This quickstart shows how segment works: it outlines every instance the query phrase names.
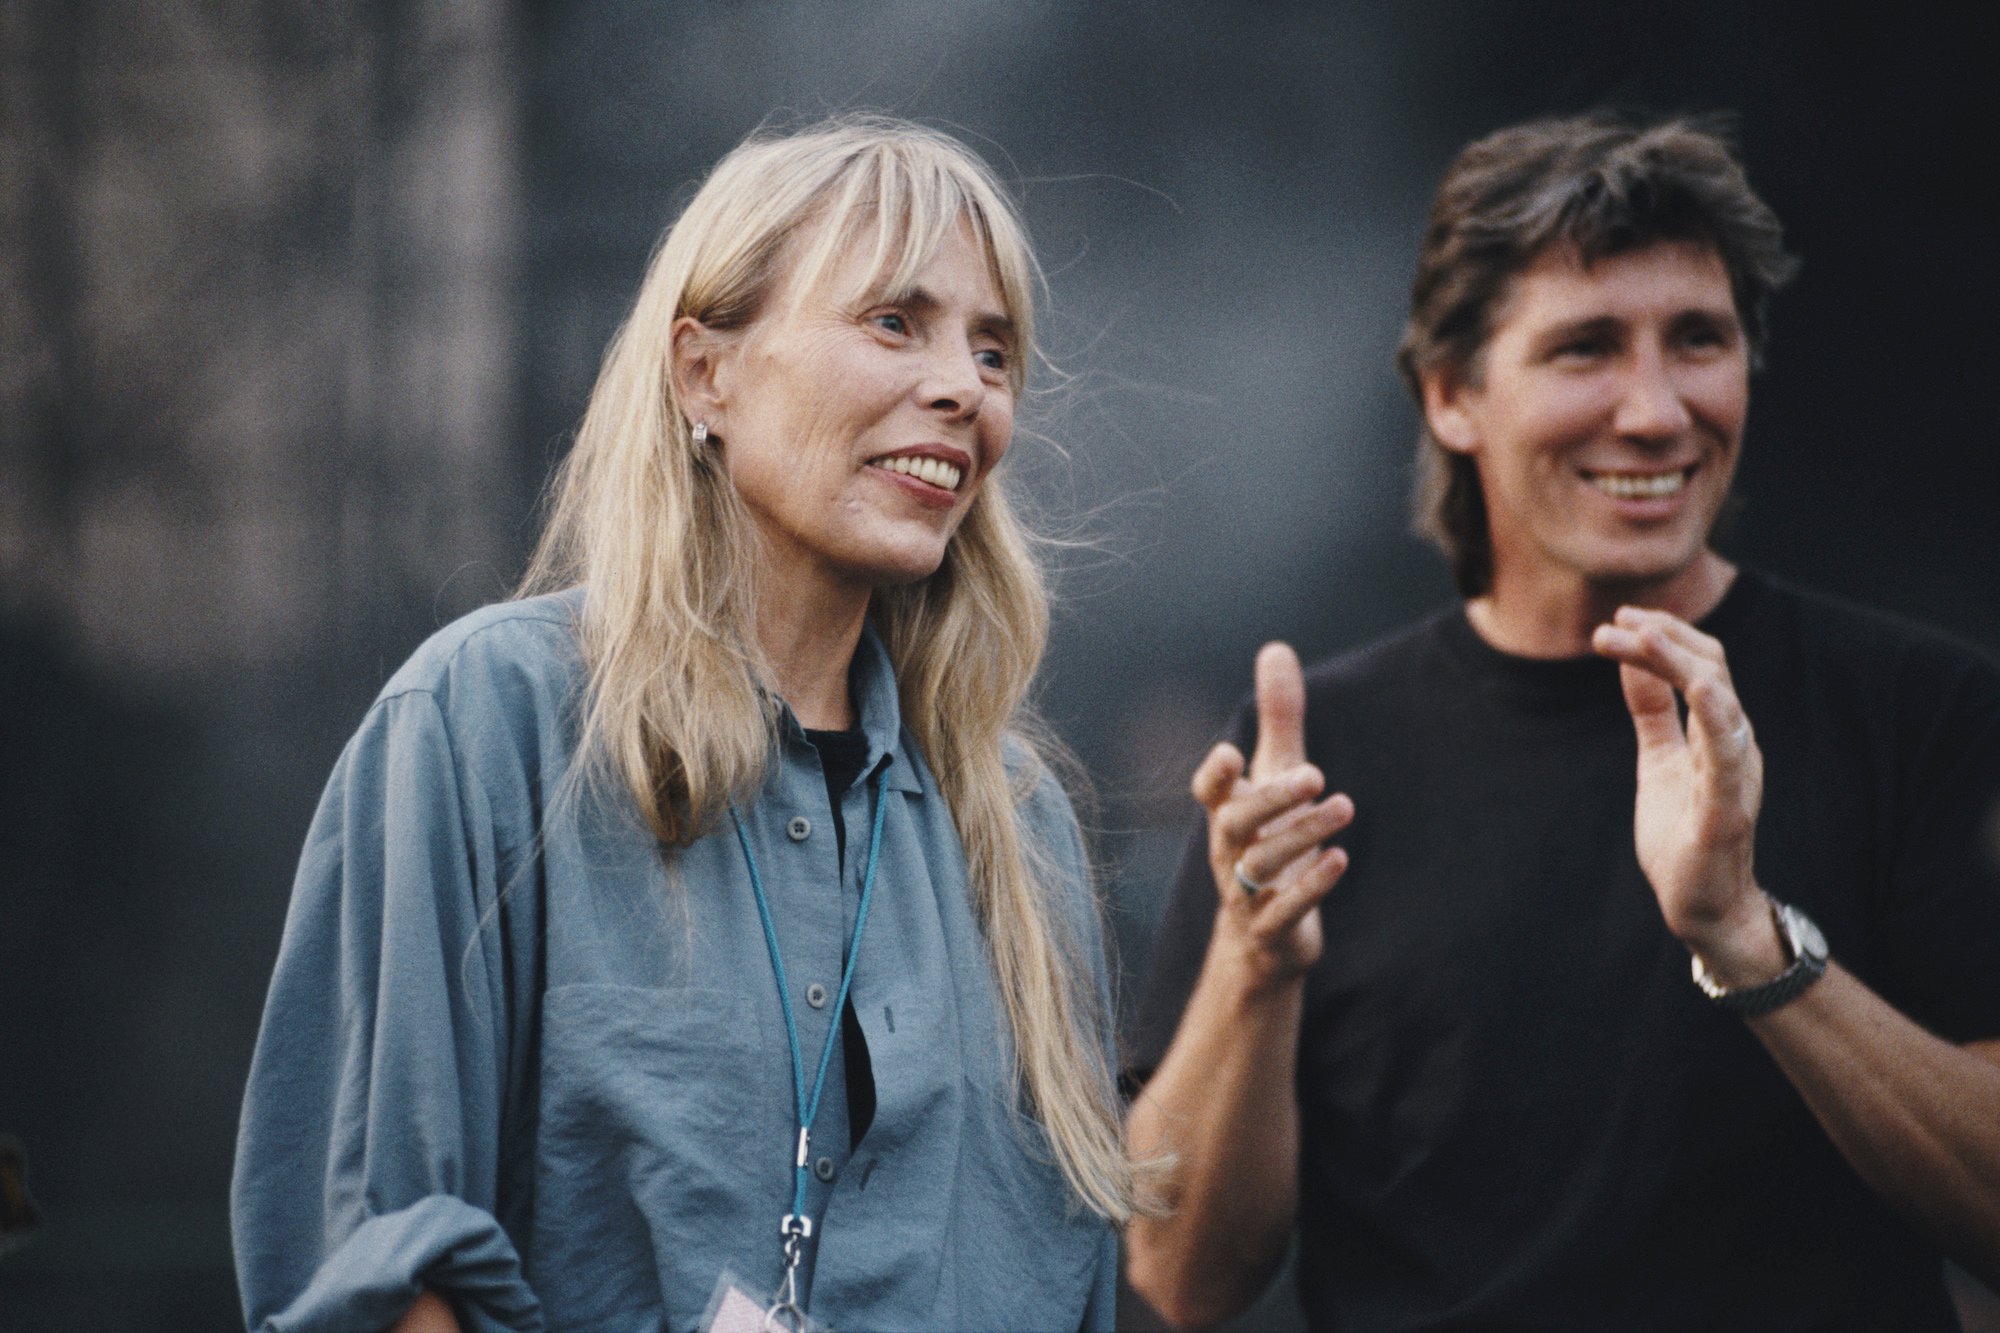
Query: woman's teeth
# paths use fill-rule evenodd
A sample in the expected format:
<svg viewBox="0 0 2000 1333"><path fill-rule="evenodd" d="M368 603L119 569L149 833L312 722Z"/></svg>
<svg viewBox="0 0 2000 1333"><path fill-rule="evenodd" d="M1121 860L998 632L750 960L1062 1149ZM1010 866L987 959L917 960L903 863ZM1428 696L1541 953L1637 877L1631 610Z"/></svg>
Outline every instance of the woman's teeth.
<svg viewBox="0 0 2000 1333"><path fill-rule="evenodd" d="M1693 472L1692 467L1667 473L1646 474L1601 472L1585 474L1590 483L1605 493L1618 498L1642 499L1667 497L1679 493Z"/></svg>
<svg viewBox="0 0 2000 1333"><path fill-rule="evenodd" d="M894 472L912 476L934 486L955 491L963 475L958 467L936 458L906 455L875 460L871 465Z"/></svg>

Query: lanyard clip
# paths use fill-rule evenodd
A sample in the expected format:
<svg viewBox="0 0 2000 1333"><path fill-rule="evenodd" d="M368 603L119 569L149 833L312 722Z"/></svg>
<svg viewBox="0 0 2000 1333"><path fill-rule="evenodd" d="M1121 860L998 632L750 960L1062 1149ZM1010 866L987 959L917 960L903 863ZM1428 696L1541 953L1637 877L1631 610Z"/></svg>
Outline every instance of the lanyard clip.
<svg viewBox="0 0 2000 1333"><path fill-rule="evenodd" d="M763 1333L802 1333L810 1327L805 1311L798 1301L798 1274L805 1242L811 1237L813 1230L812 1218L797 1214L786 1214L781 1223L785 1268L777 1300L765 1313L762 1328Z"/></svg>

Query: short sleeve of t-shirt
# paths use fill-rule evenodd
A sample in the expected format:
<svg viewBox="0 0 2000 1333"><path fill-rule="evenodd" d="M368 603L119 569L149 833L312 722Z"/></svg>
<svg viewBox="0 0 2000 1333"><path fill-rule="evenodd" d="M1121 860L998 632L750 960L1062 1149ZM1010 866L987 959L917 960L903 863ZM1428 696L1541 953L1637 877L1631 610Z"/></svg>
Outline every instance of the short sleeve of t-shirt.
<svg viewBox="0 0 2000 1333"><path fill-rule="evenodd" d="M1887 756L1891 778L1878 793L1878 896L1872 907L1871 980L1905 1014L1952 1041L2000 1037L2000 968L1993 965L1993 943L2000 938L2000 667L1961 645L1914 628L1887 650L1878 691L1879 731L1874 742Z"/></svg>

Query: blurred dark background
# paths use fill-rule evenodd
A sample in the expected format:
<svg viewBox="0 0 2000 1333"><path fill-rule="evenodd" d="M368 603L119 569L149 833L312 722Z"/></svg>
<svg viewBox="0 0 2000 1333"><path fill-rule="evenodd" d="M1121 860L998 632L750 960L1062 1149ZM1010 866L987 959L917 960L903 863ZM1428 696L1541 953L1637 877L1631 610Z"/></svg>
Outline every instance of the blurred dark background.
<svg viewBox="0 0 2000 1333"><path fill-rule="evenodd" d="M1740 111L1748 162L1807 265L1777 308L1772 360L1758 382L1733 555L2000 648L1994 223L1982 196L1999 127L1991 45L1957 7L1844 10L1735 3L1071 4L541 4L434 0L0 0L0 1130L24 1141L46 1231L0 1263L0 1329L226 1329L236 1316L225 1207L235 1116L300 838L334 755L387 674L431 629L510 588L533 535L535 493L583 408L603 345L633 295L651 244L704 169L762 119L871 107L956 129L1016 184L1052 282L1049 348L1071 379L1038 399L1015 456L1052 527L1090 542L1067 559L1043 706L1089 766L1122 957L1136 967L1191 813L1184 776L1247 681L1254 646L1283 635L1312 657L1355 643L1450 597L1441 561L1405 533L1414 419L1390 363L1428 190L1459 143L1511 119L1599 104ZM1249 1322L1284 1326L1281 1297Z"/></svg>

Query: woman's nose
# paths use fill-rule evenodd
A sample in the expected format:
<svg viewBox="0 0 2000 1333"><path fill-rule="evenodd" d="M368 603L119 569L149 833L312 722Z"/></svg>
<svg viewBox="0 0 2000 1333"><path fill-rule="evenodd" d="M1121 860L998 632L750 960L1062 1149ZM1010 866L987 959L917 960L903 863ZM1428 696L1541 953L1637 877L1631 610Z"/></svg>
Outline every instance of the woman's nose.
<svg viewBox="0 0 2000 1333"><path fill-rule="evenodd" d="M967 341L943 340L933 351L927 363L925 377L919 391L921 398L929 408L970 419L976 416L983 402L987 387L973 349Z"/></svg>

